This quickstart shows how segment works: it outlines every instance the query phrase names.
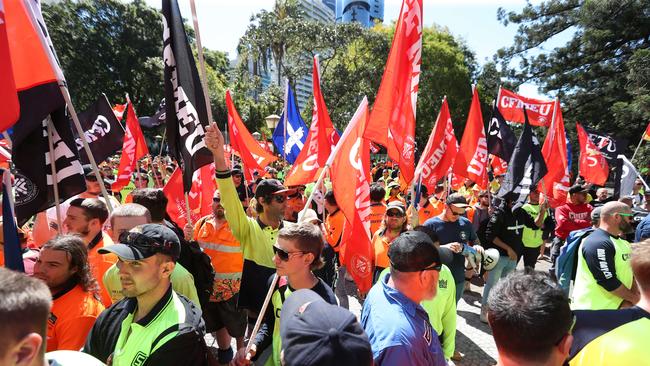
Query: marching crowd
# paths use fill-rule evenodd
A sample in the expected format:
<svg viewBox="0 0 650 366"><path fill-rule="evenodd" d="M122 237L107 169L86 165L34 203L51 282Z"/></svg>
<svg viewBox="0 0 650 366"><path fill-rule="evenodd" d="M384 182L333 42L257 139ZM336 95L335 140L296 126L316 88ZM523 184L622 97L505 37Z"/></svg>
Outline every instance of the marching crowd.
<svg viewBox="0 0 650 366"><path fill-rule="evenodd" d="M650 240L650 192L644 193L640 180L631 196L613 197L606 187L592 187L579 180L568 190L566 203L553 209L534 186L523 205L513 196L496 197L502 177L495 176L486 191L467 181L455 190L443 181L431 193L422 185L413 196L400 186L399 171L388 161L374 161L372 172L370 223L374 253L372 289L362 294L342 260L347 244L341 240L345 220L327 181L319 186L284 187L282 180L289 166L281 161L251 182L246 182L240 166L230 168L223 149L223 136L213 124L206 132L206 143L214 156L217 188L212 199L213 213L181 228L170 219L166 210L168 201L161 189L175 166L161 157L142 165L128 188L109 197L112 213L100 193L100 184L110 184L115 175L112 159L100 166L104 181L99 183L91 171L86 171L87 191L61 205L62 227L58 227L55 208L38 214L30 224L18 230L26 275L0 267L0 365L251 365L441 365L461 363L463 356L456 346L457 304L471 281L483 286L479 320L489 324L497 347L499 365L650 365L650 352L645 345L650 336ZM348 310L350 295L363 304L359 319ZM548 258L552 264L551 273L535 271L537 262ZM216 347L205 342L207 332L215 339ZM305 208L309 194L316 198Z"/></svg>

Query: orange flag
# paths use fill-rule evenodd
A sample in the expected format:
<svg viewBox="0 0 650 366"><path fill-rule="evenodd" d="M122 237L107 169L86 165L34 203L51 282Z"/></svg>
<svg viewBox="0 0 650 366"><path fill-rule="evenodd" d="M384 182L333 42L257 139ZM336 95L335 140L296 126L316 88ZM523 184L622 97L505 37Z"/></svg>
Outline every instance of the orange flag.
<svg viewBox="0 0 650 366"><path fill-rule="evenodd" d="M247 129L242 120L235 107L229 89L226 92L226 104L228 112L228 123L229 133L231 140L231 149L238 154L242 160L245 178L248 182L253 180L253 173L256 171L261 175L265 174L263 169L278 158L265 150L253 137Z"/></svg>
<svg viewBox="0 0 650 366"><path fill-rule="evenodd" d="M556 112L555 119L551 122L542 150L542 154L547 166L548 172L542 180L541 188L549 199L550 207L557 207L566 203L566 199L570 183L570 167L568 166L567 145L567 141L561 106L556 99Z"/></svg>
<svg viewBox="0 0 650 366"><path fill-rule="evenodd" d="M427 188L429 192L435 192L436 183L447 175L449 169L452 165L458 151L458 143L454 133L452 122L446 97L445 97L436 122L416 169L416 175Z"/></svg>
<svg viewBox="0 0 650 366"><path fill-rule="evenodd" d="M458 153L456 157L453 169L453 173L459 176L472 180L482 189L487 189L487 185L488 181L487 172L488 157L487 142L479 99L478 89L474 88L472 100L464 132Z"/></svg>
<svg viewBox="0 0 650 366"><path fill-rule="evenodd" d="M0 131L5 131L17 121L20 113L20 109L10 56L9 49L9 43L6 29L4 9L3 4L3 0L0 0L0 75L3 75L3 79L0 83L0 99L3 105L0 111Z"/></svg>
<svg viewBox="0 0 650 366"><path fill-rule="evenodd" d="M590 138L580 123L576 123L580 147L579 174L584 177L585 181L601 186L603 186L607 180L609 173L609 166L604 155Z"/></svg>
<svg viewBox="0 0 650 366"><path fill-rule="evenodd" d="M215 169L214 164L209 164L202 167L195 171L192 178L192 185L188 197L190 209L190 215L192 223L196 223L200 218L209 214L212 212L212 198L216 188L214 179ZM176 168L163 189L164 194L168 200L166 211L172 220L181 228L187 224L187 214L183 188L183 184L182 173L180 169Z"/></svg>
<svg viewBox="0 0 650 366"><path fill-rule="evenodd" d="M136 162L143 157L149 154L147 146L131 101L127 98L127 103L126 126L125 133L123 141L122 154L119 165L117 177L111 188L115 192L122 190L130 181L136 168Z"/></svg>
<svg viewBox="0 0 650 366"><path fill-rule="evenodd" d="M369 174L370 164L370 141L362 137L366 126L368 115L368 108L367 99L364 98L352 119L348 125L337 149L336 155L333 159L330 172L333 191L337 202L346 219L341 240L343 247L341 253L342 261L355 281L361 293L366 293L372 285L372 280L374 253L370 237L370 223L369 219L370 211L369 187L371 179Z"/></svg>
<svg viewBox="0 0 650 366"><path fill-rule="evenodd" d="M285 185L292 186L306 184L316 181L320 173L321 169L325 166L333 147L338 141L338 134L334 128L329 115L320 87L320 73L318 58L315 56L313 60L313 96L314 106L312 114L312 122L303 148L300 152L287 176L285 180Z"/></svg>
<svg viewBox="0 0 650 366"><path fill-rule="evenodd" d="M649 123L643 135L643 139L647 141L650 141L650 123Z"/></svg>
<svg viewBox="0 0 650 366"><path fill-rule="evenodd" d="M398 163L405 181L409 183L413 180L415 160L414 152L415 140L414 142L417 97L420 73L422 40L422 0L404 0L396 26L395 34L382 79L367 127L364 133L364 137L387 147L389 157Z"/></svg>

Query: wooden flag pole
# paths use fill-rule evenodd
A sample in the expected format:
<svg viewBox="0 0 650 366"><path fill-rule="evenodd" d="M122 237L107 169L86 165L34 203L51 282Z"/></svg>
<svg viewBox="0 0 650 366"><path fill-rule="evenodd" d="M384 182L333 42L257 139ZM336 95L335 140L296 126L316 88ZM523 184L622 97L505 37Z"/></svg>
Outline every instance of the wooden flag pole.
<svg viewBox="0 0 650 366"><path fill-rule="evenodd" d="M642 134L642 136L630 160L631 161L633 161L636 155L644 140L645 131L643 136Z"/></svg>
<svg viewBox="0 0 650 366"><path fill-rule="evenodd" d="M61 216L60 201L58 186L58 182L55 163L56 161L54 154L53 142L52 121L49 115L46 120L47 120L47 128L49 151L49 157L51 168L52 179L56 213L57 223L57 231L59 235L61 234L62 222Z"/></svg>
<svg viewBox="0 0 650 366"><path fill-rule="evenodd" d="M275 289L279 276L275 273L270 287L267 293L260 312L257 319L249 340L246 346L244 355L247 355L250 351L256 335L259 330L262 321L264 317L265 312L269 304L272 295Z"/></svg>
<svg viewBox="0 0 650 366"><path fill-rule="evenodd" d="M190 0L194 31L195 31L198 58L200 66L201 76L201 81L206 107L208 120L207 123L211 123L213 119L210 103L207 82L207 75L203 53L200 33L198 23L198 19L196 11L195 0Z"/></svg>
<svg viewBox="0 0 650 366"><path fill-rule="evenodd" d="M42 48L48 59L49 65L56 74L58 85L71 116L77 132L78 136L84 136L84 132L73 104L71 98L64 75L53 53L54 49L45 39L41 29L37 30ZM80 138L96 178L100 186L101 191L110 214L114 211L107 191L93 155L85 138ZM43 26L35 17L31 11L26 11L32 24L38 28L38 26Z"/></svg>

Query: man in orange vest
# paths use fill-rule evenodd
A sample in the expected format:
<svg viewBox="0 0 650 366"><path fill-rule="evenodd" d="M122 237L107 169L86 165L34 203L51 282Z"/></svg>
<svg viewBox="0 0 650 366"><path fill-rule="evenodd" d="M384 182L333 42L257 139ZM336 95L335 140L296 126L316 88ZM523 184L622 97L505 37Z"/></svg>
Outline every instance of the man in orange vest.
<svg viewBox="0 0 650 366"><path fill-rule="evenodd" d="M105 273L111 266L117 262L117 256L112 254L104 255L99 255L98 250L108 245L112 245L113 242L109 234L103 231L103 226L109 215L108 210L104 202L96 198L78 198L71 201L63 224L67 232L79 235L86 244L88 248L88 260L93 276L99 280L100 293L100 298L105 307L111 305L111 297L101 281Z"/></svg>
<svg viewBox="0 0 650 366"><path fill-rule="evenodd" d="M379 183L373 183L370 187L370 212L369 219L370 223L371 237L381 227L386 209L386 205L384 204L384 200L386 192L383 186Z"/></svg>
<svg viewBox="0 0 650 366"><path fill-rule="evenodd" d="M236 339L237 349L242 348L247 324L247 317L245 311L237 308L237 304L243 266L243 256L240 242L235 239L225 216L225 211L221 203L221 195L218 190L214 192L212 207L213 213L200 219L194 226L193 239L197 241L206 254L210 257L215 273L213 292L209 302L203 309L203 313L206 324L206 331L211 332L217 341L218 347L217 357L220 364L227 364L232 360L234 353L231 347L231 337Z"/></svg>

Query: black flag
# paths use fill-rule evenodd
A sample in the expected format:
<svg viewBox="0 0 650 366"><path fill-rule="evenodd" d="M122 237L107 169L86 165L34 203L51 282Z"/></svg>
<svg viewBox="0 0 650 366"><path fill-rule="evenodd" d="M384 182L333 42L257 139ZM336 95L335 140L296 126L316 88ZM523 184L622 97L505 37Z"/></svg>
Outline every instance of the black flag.
<svg viewBox="0 0 650 366"><path fill-rule="evenodd" d="M583 127L589 136L589 137L604 155L611 167L612 166L616 165L619 154L623 154L624 150L627 145L627 141L626 140L593 130L593 129L583 125Z"/></svg>
<svg viewBox="0 0 650 366"><path fill-rule="evenodd" d="M191 188L193 172L202 166L213 162L213 158L204 141L205 128L209 124L203 91L192 52L188 42L178 4L176 0L163 0L162 5L164 29L163 34L163 46L164 78L166 109L166 123L168 143L171 155L178 161L182 168L183 175L184 191L189 192Z"/></svg>
<svg viewBox="0 0 650 366"><path fill-rule="evenodd" d="M116 117L106 97L102 94L90 108L78 115L85 137L95 160L98 164L106 159L117 151L122 148L123 140L125 132ZM80 159L83 164L90 164L81 140L78 136L75 140L79 154Z"/></svg>
<svg viewBox="0 0 650 366"><path fill-rule="evenodd" d="M166 108L165 99L162 99L160 103L159 108L153 116L149 116L139 117L138 121L141 127L148 128L154 128L166 122Z"/></svg>
<svg viewBox="0 0 650 366"><path fill-rule="evenodd" d="M536 187L539 182L547 173L547 167L541 152L541 147L538 140L534 135L528 120L526 111L524 108L525 121L523 131L514 149L505 178L498 193L498 197L504 198L509 194L514 194L516 202L514 209L524 204L532 186Z"/></svg>
<svg viewBox="0 0 650 366"><path fill-rule="evenodd" d="M20 144L14 145L13 156L16 171L14 184L15 192L15 208L18 225L22 225L33 215L55 205L52 171L50 161L47 126L47 120L43 120L41 127L29 132ZM79 160L73 135L65 113L65 109L61 108L51 114L53 127L52 132L52 139L60 202L86 190L82 166ZM28 128L30 126L17 124L14 129Z"/></svg>
<svg viewBox="0 0 650 366"><path fill-rule="evenodd" d="M505 161L509 162L511 158L516 142L516 138L514 134L507 124L497 107L495 102L493 109L493 114L489 124L487 139L488 152L491 154L499 157Z"/></svg>

